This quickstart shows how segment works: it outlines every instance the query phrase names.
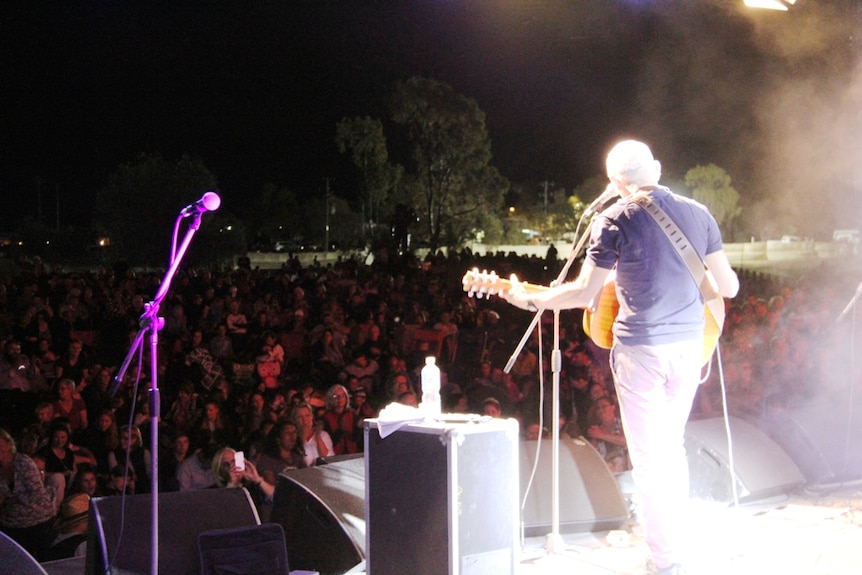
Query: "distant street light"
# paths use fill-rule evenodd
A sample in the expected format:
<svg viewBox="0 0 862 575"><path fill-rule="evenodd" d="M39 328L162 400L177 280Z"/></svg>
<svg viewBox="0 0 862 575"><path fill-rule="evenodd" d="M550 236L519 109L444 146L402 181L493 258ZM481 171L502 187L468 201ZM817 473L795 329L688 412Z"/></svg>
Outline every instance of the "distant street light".
<svg viewBox="0 0 862 575"><path fill-rule="evenodd" d="M797 0L744 0L744 4L748 7L752 8L785 11L789 10L789 7L795 4Z"/></svg>

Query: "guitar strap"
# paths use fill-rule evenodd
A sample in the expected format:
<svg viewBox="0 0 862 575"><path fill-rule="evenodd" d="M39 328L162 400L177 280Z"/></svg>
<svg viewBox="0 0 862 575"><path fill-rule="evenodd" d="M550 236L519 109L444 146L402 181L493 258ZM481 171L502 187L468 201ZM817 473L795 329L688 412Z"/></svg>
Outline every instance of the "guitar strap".
<svg viewBox="0 0 862 575"><path fill-rule="evenodd" d="M642 207L651 215L678 253L687 267L696 284L699 288L706 304L714 318L720 330L723 325L725 313L723 298L719 297L706 272L706 265L691 246L686 236L664 210L655 203L645 190L633 195L632 200Z"/></svg>

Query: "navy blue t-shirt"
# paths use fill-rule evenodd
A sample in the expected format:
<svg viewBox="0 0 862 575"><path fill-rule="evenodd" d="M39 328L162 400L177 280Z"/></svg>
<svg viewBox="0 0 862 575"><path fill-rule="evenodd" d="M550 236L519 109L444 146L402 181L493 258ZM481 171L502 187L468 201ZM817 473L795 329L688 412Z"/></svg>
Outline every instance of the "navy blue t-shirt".
<svg viewBox="0 0 862 575"><path fill-rule="evenodd" d="M612 269L616 266L616 294L621 306L613 328L614 337L623 343L634 345L669 343L699 338L702 334L704 323L704 302L699 290L681 257L651 215L635 202L627 198L619 201L602 212L595 222L586 256L597 268ZM651 198L676 223L700 258L722 249L721 233L715 220L703 204L678 195L663 187L659 187L649 192Z"/></svg>

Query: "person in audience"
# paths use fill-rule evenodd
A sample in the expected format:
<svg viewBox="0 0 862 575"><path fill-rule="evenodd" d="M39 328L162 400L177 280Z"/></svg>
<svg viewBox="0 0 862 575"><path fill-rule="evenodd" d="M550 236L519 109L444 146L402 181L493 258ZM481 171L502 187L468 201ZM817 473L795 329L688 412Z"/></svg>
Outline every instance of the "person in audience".
<svg viewBox="0 0 862 575"><path fill-rule="evenodd" d="M179 463L176 474L179 491L195 490L208 488L214 484L214 479L212 473L212 460L214 455L222 446L210 439L209 434L204 434L196 441L200 446L189 456Z"/></svg>
<svg viewBox="0 0 862 575"><path fill-rule="evenodd" d="M317 342L312 345L312 359L316 369L320 371L322 379L330 381L335 380L340 372L345 366L344 356L341 348L337 343L335 336L335 332L331 329L326 329L322 331Z"/></svg>
<svg viewBox="0 0 862 575"><path fill-rule="evenodd" d="M212 395L205 400L203 406L202 414L198 422L194 427L194 431L200 431L202 430L210 432L212 438L216 437L216 431L223 437L225 444L237 444L237 439L235 433L235 428L233 422L223 410L225 393L221 393L221 395Z"/></svg>
<svg viewBox="0 0 862 575"><path fill-rule="evenodd" d="M67 480L61 473L48 473L44 470L46 465L44 459L39 453L31 455L31 458L36 465L41 475L42 481L48 490L55 504L55 511L59 511L59 505L67 493ZM83 463L84 467L89 464Z"/></svg>
<svg viewBox="0 0 862 575"><path fill-rule="evenodd" d="M195 423L199 420L200 416L199 396L195 392L195 385L190 381L183 381L178 390L176 399L172 402L168 412L165 416L165 420L170 423L174 430L178 433L190 433Z"/></svg>
<svg viewBox="0 0 862 575"><path fill-rule="evenodd" d="M188 322L184 307L180 304L173 306L165 319L164 325L162 329L162 334L169 340L182 339L187 336Z"/></svg>
<svg viewBox="0 0 862 575"><path fill-rule="evenodd" d="M48 402L40 402L34 410L34 421L25 427L19 451L31 455L46 446L50 439L50 425L54 418L54 409L52 404Z"/></svg>
<svg viewBox="0 0 862 575"><path fill-rule="evenodd" d="M90 496L85 493L78 492L66 498L61 504L59 516L51 527L56 534L54 539L42 557L42 561L54 561L74 557L86 557Z"/></svg>
<svg viewBox="0 0 862 575"><path fill-rule="evenodd" d="M444 413L469 413L468 399L462 392L457 391L449 393L445 396L444 409Z"/></svg>
<svg viewBox="0 0 862 575"><path fill-rule="evenodd" d="M482 414L494 418L498 418L502 417L502 412L501 408L500 403L496 398L490 397L484 400L482 404Z"/></svg>
<svg viewBox="0 0 862 575"><path fill-rule="evenodd" d="M34 355L30 358L33 366L44 381L44 385L48 388L51 388L57 377L57 365L61 356L54 349L50 332L40 334L39 338L36 344L36 349ZM47 320L40 318L40 329L43 324L47 330Z"/></svg>
<svg viewBox="0 0 862 575"><path fill-rule="evenodd" d="M410 392L415 392L413 385L407 373L403 371L399 371L393 373L389 378L387 385L387 393L388 399L387 403L398 401L398 398L405 393Z"/></svg>
<svg viewBox="0 0 862 575"><path fill-rule="evenodd" d="M270 484L275 485L279 474L283 471L290 469L300 469L306 467L305 456L299 438L299 431L297 425L292 421L284 419L277 422L273 429L267 437L266 448L257 463L257 469L262 478Z"/></svg>
<svg viewBox="0 0 862 575"><path fill-rule="evenodd" d="M532 420L524 424L524 439L530 441L537 441L549 435L548 431L541 427L538 421Z"/></svg>
<svg viewBox="0 0 862 575"><path fill-rule="evenodd" d="M381 326L376 323L372 323L369 327L364 341L361 345L360 349L370 361L374 361L379 365L383 364L385 359L391 354L391 350L389 340Z"/></svg>
<svg viewBox="0 0 862 575"><path fill-rule="evenodd" d="M537 356L534 350L538 348L538 341L537 336L533 335L518 355L512 367L511 373L517 378L521 379L529 377L533 377L537 374L539 361Z"/></svg>
<svg viewBox="0 0 862 575"><path fill-rule="evenodd" d="M111 386L113 382L111 369L102 365L97 369L88 383L80 393L82 399L84 400L88 414L96 415L100 414L103 410L111 408L111 398L109 394Z"/></svg>
<svg viewBox="0 0 862 575"><path fill-rule="evenodd" d="M630 470L631 466L628 455L627 444L616 404L606 395L596 400L590 413L590 424L587 431L587 437L605 461L612 472L619 473Z"/></svg>
<svg viewBox="0 0 862 575"><path fill-rule="evenodd" d="M66 378L62 378L57 381L56 388L58 399L52 403L56 417L64 417L68 422L73 436L80 437L83 431L87 430L88 424L88 414L86 404L82 398L76 394L76 383L72 379Z"/></svg>
<svg viewBox="0 0 862 575"><path fill-rule="evenodd" d="M397 399L397 403L398 403L412 407L418 408L420 402L417 393L411 390L400 394Z"/></svg>
<svg viewBox="0 0 862 575"><path fill-rule="evenodd" d="M74 338L69 344L66 352L61 356L56 369L57 379L69 379L73 381L76 388L80 384L85 382L89 377L89 371L91 364L89 357L85 352L83 342Z"/></svg>
<svg viewBox="0 0 862 575"><path fill-rule="evenodd" d="M376 389L378 375L380 368L377 362L368 358L363 350L360 349L354 352L353 360L345 366L339 375L339 381L343 383L350 377L356 377L360 386L368 390Z"/></svg>
<svg viewBox="0 0 862 575"><path fill-rule="evenodd" d="M228 305L228 312L225 318L225 325L227 329L227 334L233 342L233 346L235 350L244 350L248 341L248 331L249 323L247 317L243 312L239 300L233 298Z"/></svg>
<svg viewBox="0 0 862 575"><path fill-rule="evenodd" d="M609 396L609 392L607 387L600 383L596 382L591 384L589 390L590 398L593 405L601 398L607 397Z"/></svg>
<svg viewBox="0 0 862 575"><path fill-rule="evenodd" d="M150 451L144 444L141 432L138 426L131 426L125 425L120 428L120 446L108 454L108 465L112 469L118 466L129 464L134 469L136 479L135 488L135 493L147 493L151 492L152 460Z"/></svg>
<svg viewBox="0 0 862 575"><path fill-rule="evenodd" d="M287 397L299 399L299 394L293 389L289 390L281 389L267 390L269 408L274 421L289 418L293 406Z"/></svg>
<svg viewBox="0 0 862 575"><path fill-rule="evenodd" d="M212 474L216 488L236 488L245 487L249 492L264 522L268 520L270 507L275 491L275 485L266 481L261 477L252 461L245 459L241 465L237 465L237 452L228 446L219 450L214 454L212 462Z"/></svg>
<svg viewBox="0 0 862 575"><path fill-rule="evenodd" d="M217 325L217 333L209 340L209 350L212 357L225 372L229 371L232 365L235 354L235 349L233 340L228 334L228 326L222 322Z"/></svg>
<svg viewBox="0 0 862 575"><path fill-rule="evenodd" d="M264 392L256 390L251 392L248 398L248 402L243 419L242 426L242 430L243 441L258 431L264 422L273 420L272 414L267 405Z"/></svg>
<svg viewBox="0 0 862 575"><path fill-rule="evenodd" d="M593 402L590 392L590 381L587 368L583 367L573 367L566 370L564 375L571 395L572 403L572 416L573 422L582 435L586 435L589 424L589 413Z"/></svg>
<svg viewBox="0 0 862 575"><path fill-rule="evenodd" d="M211 352L204 343L204 333L202 329L193 329L191 337L191 347L185 358L185 364L187 367L194 368L199 371L197 379L202 387L207 391L211 390L217 381L225 377L225 373L221 363L217 361Z"/></svg>
<svg viewBox="0 0 862 575"><path fill-rule="evenodd" d="M276 421L271 418L267 418L262 422L260 426L243 440L242 447L245 452L246 456L256 463L267 449L266 443L275 426Z"/></svg>
<svg viewBox="0 0 862 575"><path fill-rule="evenodd" d="M285 350L279 342L276 333L271 330L265 330L261 336L261 355L265 361L278 363L280 367L284 367L285 359Z"/></svg>
<svg viewBox="0 0 862 575"><path fill-rule="evenodd" d="M451 311L444 311L440 313L439 321L433 325L433 329L441 332L445 334L442 342L441 349L443 358L449 363L455 361L457 355L458 335L458 325L453 319Z"/></svg>
<svg viewBox="0 0 862 575"><path fill-rule="evenodd" d="M45 473L61 473L68 484L74 472L76 466L82 463L97 464L96 459L90 451L71 442L71 430L68 423L62 419L56 419L51 423L50 434L50 442L37 453L45 459Z"/></svg>
<svg viewBox="0 0 862 575"><path fill-rule="evenodd" d="M77 493L83 493L91 497L98 497L103 495L103 491L99 481L96 468L89 464L83 463L78 466L66 494L71 495Z"/></svg>
<svg viewBox="0 0 862 575"><path fill-rule="evenodd" d="M307 403L303 402L294 407L290 418L296 425L299 431L304 453L304 459L306 467L315 466L321 458L335 456L331 437L323 428L322 422L315 420L313 408Z"/></svg>
<svg viewBox="0 0 862 575"><path fill-rule="evenodd" d="M174 437L170 441L170 449L165 451L159 458L159 472L161 489L168 491L179 491L180 487L177 477L177 472L180 466L190 455L189 451L190 447L190 439L187 434L182 433Z"/></svg>
<svg viewBox="0 0 862 575"><path fill-rule="evenodd" d="M22 392L30 392L32 387L31 383L35 378L35 373L29 357L21 352L21 343L15 340L10 340L5 343L4 353L0 357L0 391L9 392L16 390ZM4 397L0 396L0 402Z"/></svg>
<svg viewBox="0 0 862 575"><path fill-rule="evenodd" d="M105 497L106 496L134 495L137 482L135 472L132 466L124 464L119 464L111 469L104 492Z"/></svg>
<svg viewBox="0 0 862 575"><path fill-rule="evenodd" d="M120 432L116 422L116 413L110 409L103 409L92 426L88 427L82 443L96 458L96 469L101 477L106 478L112 466L109 462L109 454L120 447Z"/></svg>
<svg viewBox="0 0 862 575"><path fill-rule="evenodd" d="M356 414L350 408L348 391L343 385L335 384L329 388L326 394L326 408L322 417L324 429L332 439L333 449L336 455L356 453L358 450Z"/></svg>
<svg viewBox="0 0 862 575"><path fill-rule="evenodd" d="M56 505L51 493L42 481L42 475L31 457L22 453L18 453L16 443L7 430L0 428L0 530L17 542L39 561L54 537L51 529L56 511Z"/></svg>
<svg viewBox="0 0 862 575"><path fill-rule="evenodd" d="M365 451L361 448L364 435L364 421L369 418L374 418L378 415L376 411L368 400L368 392L362 388L351 392L351 408L355 417L355 427L357 430L357 438L359 442L359 451Z"/></svg>

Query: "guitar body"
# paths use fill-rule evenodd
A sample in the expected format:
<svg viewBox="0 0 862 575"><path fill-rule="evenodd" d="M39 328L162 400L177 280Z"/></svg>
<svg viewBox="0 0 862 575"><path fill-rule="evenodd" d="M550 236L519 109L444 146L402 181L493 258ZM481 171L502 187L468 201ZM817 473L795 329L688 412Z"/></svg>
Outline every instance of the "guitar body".
<svg viewBox="0 0 862 575"><path fill-rule="evenodd" d="M610 349L613 344L612 326L619 311L620 305L615 292L615 285L614 281L607 281L603 287L593 311L585 308L583 318L583 328L587 336L598 346L605 349Z"/></svg>
<svg viewBox="0 0 862 575"><path fill-rule="evenodd" d="M596 345L605 349L610 349L613 344L613 337L612 328L620 307L616 294L614 281L609 281L604 285L594 310L585 309L583 319L583 328L585 332ZM722 326L718 322L711 311L709 306L705 304L704 309L705 324L704 329L704 343L702 355L702 365L708 363L716 347Z"/></svg>

